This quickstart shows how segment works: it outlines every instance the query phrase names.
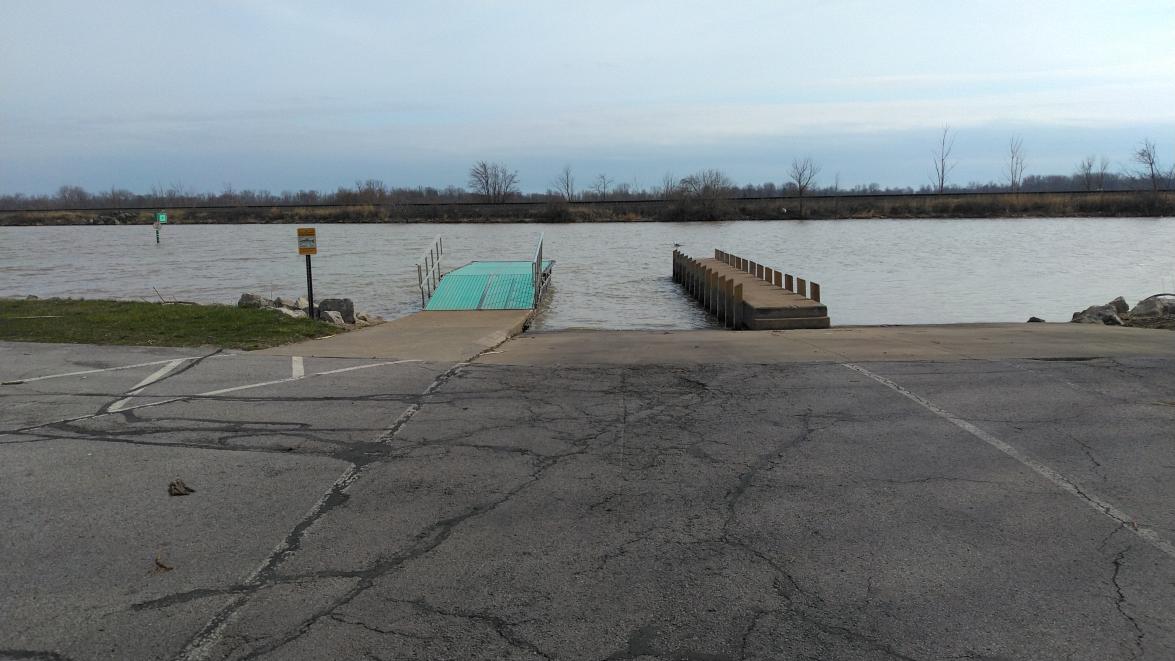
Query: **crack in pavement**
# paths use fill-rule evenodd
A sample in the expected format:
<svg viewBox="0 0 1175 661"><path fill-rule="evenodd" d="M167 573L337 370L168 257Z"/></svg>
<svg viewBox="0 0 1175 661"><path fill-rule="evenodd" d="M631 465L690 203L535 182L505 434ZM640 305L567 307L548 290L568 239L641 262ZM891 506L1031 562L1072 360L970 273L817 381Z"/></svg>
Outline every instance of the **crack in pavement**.
<svg viewBox="0 0 1175 661"><path fill-rule="evenodd" d="M1127 620L1135 631L1134 640L1136 650L1132 658L1138 659L1146 654L1143 642L1145 635L1138 621L1125 611L1126 597L1119 581L1119 576L1125 561L1125 556L1131 549L1127 547L1116 554L1112 561L1113 565L1113 570L1111 581L1116 593L1115 608L1123 618Z"/></svg>
<svg viewBox="0 0 1175 661"><path fill-rule="evenodd" d="M15 649L8 649L0 648L0 658L17 660L46 661L71 661L70 657L56 652L37 650Z"/></svg>

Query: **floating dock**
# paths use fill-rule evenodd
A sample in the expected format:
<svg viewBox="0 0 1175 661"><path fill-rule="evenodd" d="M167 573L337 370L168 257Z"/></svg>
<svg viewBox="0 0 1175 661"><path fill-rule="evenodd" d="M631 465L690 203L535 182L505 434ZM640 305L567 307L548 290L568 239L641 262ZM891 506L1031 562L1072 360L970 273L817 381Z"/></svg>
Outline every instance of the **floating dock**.
<svg viewBox="0 0 1175 661"><path fill-rule="evenodd" d="M541 297L542 290L550 277L553 260L544 260L539 268L536 290L535 264L527 261L475 261L445 274L440 279L435 290L428 299L424 309L430 311L477 310L518 310L535 308Z"/></svg>
<svg viewBox="0 0 1175 661"><path fill-rule="evenodd" d="M442 238L438 237L416 266L421 297L421 307L426 311L537 310L550 279L554 261L543 259L543 237L540 233L532 260L475 261L448 272L442 272L440 261L444 251Z"/></svg>
<svg viewBox="0 0 1175 661"><path fill-rule="evenodd" d="M827 306L820 302L821 290L818 284L716 249L714 258L695 259L675 249L673 253L673 279L728 328L756 330L818 329L830 328Z"/></svg>

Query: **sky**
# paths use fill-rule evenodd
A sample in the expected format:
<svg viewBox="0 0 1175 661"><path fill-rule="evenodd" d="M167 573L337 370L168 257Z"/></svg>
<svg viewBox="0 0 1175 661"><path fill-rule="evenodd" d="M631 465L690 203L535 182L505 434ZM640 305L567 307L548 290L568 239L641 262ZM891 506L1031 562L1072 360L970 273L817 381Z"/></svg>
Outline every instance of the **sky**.
<svg viewBox="0 0 1175 661"><path fill-rule="evenodd" d="M1084 155L1107 156L1115 171L1131 168L1130 153L1144 137L1157 141L1164 165L1175 163L1175 3L1170 0L919 0L571 1L448 0L312 2L265 0L138 1L3 0L0 4L0 194L52 192L62 184L141 191L176 185L195 191L332 189L372 177L393 186L463 186L473 161L498 161L517 171L524 192L546 191L562 166L570 165L581 188L598 174L643 188L705 168L721 169L738 183L784 182L792 159L810 156L822 167L818 184L916 186L928 183L936 137L945 125L956 134L954 183L1000 180L1010 137L1022 137L1027 174L1069 174Z"/></svg>

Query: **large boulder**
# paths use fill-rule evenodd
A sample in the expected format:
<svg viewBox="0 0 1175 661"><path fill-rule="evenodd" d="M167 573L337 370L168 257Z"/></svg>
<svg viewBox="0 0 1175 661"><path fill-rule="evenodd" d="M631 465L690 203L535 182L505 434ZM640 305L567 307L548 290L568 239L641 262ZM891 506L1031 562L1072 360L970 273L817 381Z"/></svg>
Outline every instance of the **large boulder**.
<svg viewBox="0 0 1175 661"><path fill-rule="evenodd" d="M339 312L332 310L320 312L319 318L323 321L339 326L345 326L346 324L345 320Z"/></svg>
<svg viewBox="0 0 1175 661"><path fill-rule="evenodd" d="M275 310L285 316L297 319L302 318L307 318L308 314L304 311L300 310L292 309L285 307L276 307Z"/></svg>
<svg viewBox="0 0 1175 661"><path fill-rule="evenodd" d="M1123 323L1116 310L1112 305L1091 306L1083 311L1073 313L1071 323L1085 323L1111 325L1121 326Z"/></svg>
<svg viewBox="0 0 1175 661"><path fill-rule="evenodd" d="M243 293L238 301L237 306L241 308L264 308L273 306L273 301L265 298L257 294L249 293Z"/></svg>
<svg viewBox="0 0 1175 661"><path fill-rule="evenodd" d="M299 297L293 303L292 307L299 310L308 310L309 306L309 300L305 297Z"/></svg>
<svg viewBox="0 0 1175 661"><path fill-rule="evenodd" d="M347 298L340 299L324 299L318 303L317 308L320 312L334 311L339 313L344 321L349 324L355 323L355 308L352 300Z"/></svg>
<svg viewBox="0 0 1175 661"><path fill-rule="evenodd" d="M1140 301L1129 313L1131 317L1138 317L1142 318L1175 316L1175 294L1156 294Z"/></svg>
<svg viewBox="0 0 1175 661"><path fill-rule="evenodd" d="M1128 313L1130 309L1129 305L1123 297L1119 296L1108 303L1107 305L1113 308L1118 315L1124 315Z"/></svg>

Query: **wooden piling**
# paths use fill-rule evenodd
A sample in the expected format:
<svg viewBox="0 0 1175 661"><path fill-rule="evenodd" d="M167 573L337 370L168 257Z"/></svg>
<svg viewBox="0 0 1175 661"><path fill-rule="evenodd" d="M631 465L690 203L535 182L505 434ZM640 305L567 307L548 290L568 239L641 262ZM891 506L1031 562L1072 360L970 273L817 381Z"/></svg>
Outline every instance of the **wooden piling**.
<svg viewBox="0 0 1175 661"><path fill-rule="evenodd" d="M740 283L735 285L733 295L733 305L734 309L733 318L733 323L732 327L735 331L739 329L742 314L743 294L743 285Z"/></svg>
<svg viewBox="0 0 1175 661"><path fill-rule="evenodd" d="M796 293L802 296L807 296L807 283L805 279L801 278L797 278L797 286Z"/></svg>

